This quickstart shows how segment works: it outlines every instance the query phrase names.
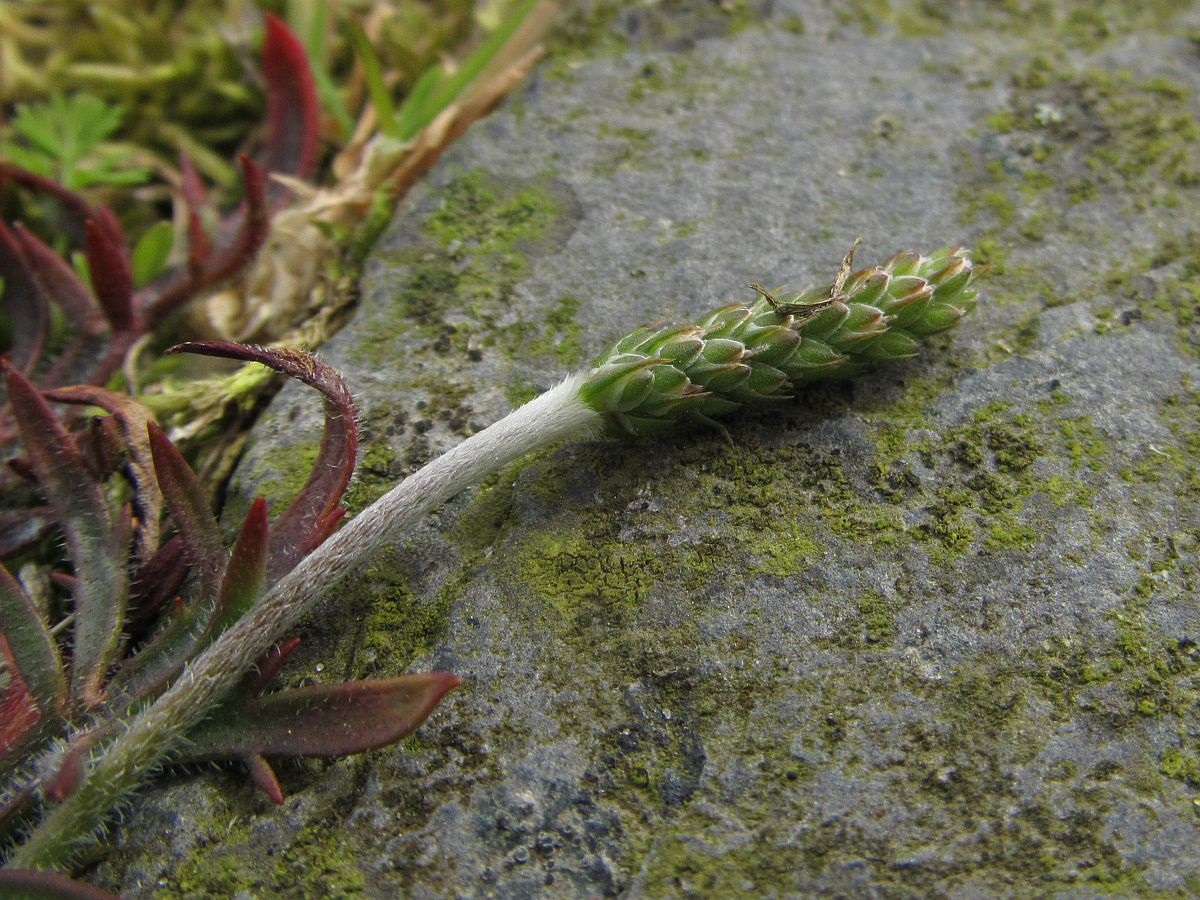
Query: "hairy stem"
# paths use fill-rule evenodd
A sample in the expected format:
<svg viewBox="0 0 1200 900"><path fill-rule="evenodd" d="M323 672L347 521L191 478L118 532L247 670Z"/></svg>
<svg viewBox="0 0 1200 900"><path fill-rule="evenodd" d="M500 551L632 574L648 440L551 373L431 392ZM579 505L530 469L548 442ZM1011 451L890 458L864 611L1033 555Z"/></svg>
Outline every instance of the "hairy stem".
<svg viewBox="0 0 1200 900"><path fill-rule="evenodd" d="M444 454L396 486L313 552L267 592L257 605L188 665L170 689L145 710L92 761L83 784L48 814L8 863L14 868L55 868L67 865L75 853L101 831L107 814L156 767L168 761L179 742L260 658L266 649L292 627L340 581L360 568L380 547L400 537L424 515L491 472L532 451L565 439L586 437L601 430L603 417L578 399L584 376L577 374Z"/></svg>

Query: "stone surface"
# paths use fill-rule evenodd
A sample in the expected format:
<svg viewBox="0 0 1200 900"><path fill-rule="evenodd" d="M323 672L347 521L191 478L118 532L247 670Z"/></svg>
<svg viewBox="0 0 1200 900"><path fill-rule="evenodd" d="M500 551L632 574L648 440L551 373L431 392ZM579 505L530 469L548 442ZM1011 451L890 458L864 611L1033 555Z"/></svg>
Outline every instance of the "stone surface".
<svg viewBox="0 0 1200 900"><path fill-rule="evenodd" d="M567 14L550 55L519 94L459 142L401 210L367 266L358 316L322 353L354 386L366 426L365 453L351 501L357 506L646 320L690 317L748 293L746 283L825 283L856 235L864 265L901 250L965 243L993 265L977 314L918 358L842 385L817 386L785 410L739 415L721 435L686 433L655 442L571 445L518 464L451 504L331 598L306 629L294 681L450 669L468 681L403 745L334 764L283 764L286 805L273 808L233 771L160 780L137 801L93 877L132 896L344 896L1000 895L1200 892L1200 478L1200 279L1199 12L1187 4L832 4L621 4ZM286 389L261 423L233 490L231 514L258 492L281 500L301 481L319 436L319 402L300 388Z"/></svg>

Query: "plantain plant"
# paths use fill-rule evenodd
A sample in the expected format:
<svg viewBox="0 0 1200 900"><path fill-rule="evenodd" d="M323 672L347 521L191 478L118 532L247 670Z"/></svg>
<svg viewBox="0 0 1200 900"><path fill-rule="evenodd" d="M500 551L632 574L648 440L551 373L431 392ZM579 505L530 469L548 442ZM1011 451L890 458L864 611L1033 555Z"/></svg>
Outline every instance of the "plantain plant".
<svg viewBox="0 0 1200 900"><path fill-rule="evenodd" d="M915 355L921 338L952 328L976 304L975 279L981 271L960 248L924 256L901 252L882 265L852 272L853 249L828 287L797 293L759 291L759 300L719 308L692 326L639 329L618 342L586 372L577 373L416 472L323 542L337 524L336 504L355 445L344 390L329 370L304 356L205 344L190 349L268 363L303 379L327 394L326 440L308 487L274 526L275 540L268 542L265 508L256 502L229 557L216 546L215 523L204 514L181 461L155 429L138 454L157 475L172 516L185 530L176 551L191 564L202 604L184 606L140 652L121 663L120 613L96 599L126 589L121 567L111 563L114 548L128 545L132 513L107 514L95 485L79 472L89 454L74 449L34 389L10 368L9 388L30 419L30 469L60 513L78 575L70 582L75 598L77 636L69 680L58 662L58 649L15 582L8 578L5 637L15 709L23 709L18 741L45 741L75 713L87 721L44 752L35 765L19 765L14 796L20 810L41 801L45 816L8 860L20 878L68 864L122 798L162 763L194 755L240 757L257 782L277 797L278 786L263 758L273 752L341 754L382 742L373 732L358 744L284 739L269 724L276 710L321 732L322 710L357 716L360 693L398 691L398 727L386 740L417 723L457 681L452 675L409 676L375 689L342 687L311 695L260 695L263 674L274 675L280 650L262 662L265 650L383 545L396 539L427 512L497 468L548 444L600 434L649 435L683 422L708 423L748 403L779 404L813 379L850 375L865 366ZM52 398L98 403L105 398L94 390L49 393ZM106 574L99 586L88 576L90 561ZM125 411L122 429L131 435L133 416Z"/></svg>

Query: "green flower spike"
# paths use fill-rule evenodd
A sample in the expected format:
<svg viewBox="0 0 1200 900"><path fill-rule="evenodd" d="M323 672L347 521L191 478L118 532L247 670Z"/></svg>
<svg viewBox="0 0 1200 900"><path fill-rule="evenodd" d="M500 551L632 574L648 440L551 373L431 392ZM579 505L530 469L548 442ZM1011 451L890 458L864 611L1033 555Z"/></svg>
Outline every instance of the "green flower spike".
<svg viewBox="0 0 1200 900"><path fill-rule="evenodd" d="M953 327L975 304L974 279L987 268L973 266L964 248L946 248L927 257L912 252L898 253L882 265L851 273L857 241L844 258L834 282L826 288L785 294L750 285L760 296L754 303L725 306L707 315L697 325L642 328L621 339L597 361L580 390L582 401L605 417L611 430L628 435L648 435L670 428L682 419L707 422L751 402L790 400L797 386L816 379L849 376L872 364L913 356L918 352L920 339Z"/></svg>

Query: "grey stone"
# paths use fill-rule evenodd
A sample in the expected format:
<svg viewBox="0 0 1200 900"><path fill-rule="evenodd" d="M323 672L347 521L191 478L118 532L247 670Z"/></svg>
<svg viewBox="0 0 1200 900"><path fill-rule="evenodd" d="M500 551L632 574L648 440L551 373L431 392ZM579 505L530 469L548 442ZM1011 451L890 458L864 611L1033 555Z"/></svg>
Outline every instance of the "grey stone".
<svg viewBox="0 0 1200 900"><path fill-rule="evenodd" d="M653 442L577 444L536 456L448 505L312 616L293 676L339 679L443 668L466 678L414 737L395 747L331 764L281 764L288 801L275 809L230 771L159 780L131 808L95 878L130 895L509 897L618 895L1070 896L1200 892L1200 602L1197 598L1200 468L1200 167L1196 9L1116 4L1010 12L991 4L792 4L646 4L569 12L562 39L519 94L459 142L404 204L367 265L356 319L321 352L354 387L365 425L365 458L353 496L359 504L645 321L688 318L748 294L746 283L823 284L857 235L864 265L899 251L966 243L994 262L977 313L915 360L839 385L815 386L785 409L741 414L728 423L733 440L694 431ZM289 386L260 423L231 493L230 522L257 492L281 501L319 435L319 402Z"/></svg>

